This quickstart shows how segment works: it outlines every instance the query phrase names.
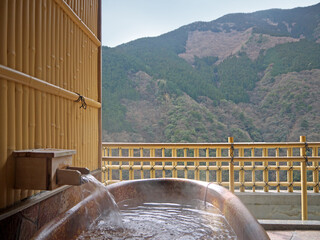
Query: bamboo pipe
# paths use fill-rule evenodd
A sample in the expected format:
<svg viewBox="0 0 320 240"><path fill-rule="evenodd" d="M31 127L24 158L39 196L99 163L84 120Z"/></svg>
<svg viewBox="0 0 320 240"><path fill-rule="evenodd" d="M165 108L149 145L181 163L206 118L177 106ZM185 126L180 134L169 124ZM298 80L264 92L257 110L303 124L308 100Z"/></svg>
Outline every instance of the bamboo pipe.
<svg viewBox="0 0 320 240"><path fill-rule="evenodd" d="M63 59L64 61L63 67L65 68L61 80L61 87L65 89L68 89L67 84L67 80L71 81L70 80L71 76L71 56L70 47L73 39L71 37L71 20L67 17L65 13L62 12L61 14L65 17L62 20L64 24L64 28L62 30L61 35L65 37L63 37L65 41L62 41L62 46L63 52L60 53L65 55Z"/></svg>
<svg viewBox="0 0 320 240"><path fill-rule="evenodd" d="M0 133L1 131L0 138L0 209L7 207L7 187L6 172L7 150L8 141L7 139L8 131L7 127L8 123L7 95L8 87L7 80L0 78L0 101L4 107L1 112L0 117ZM7 65L7 40L8 28L8 0L2 0L0 3L0 60L0 64Z"/></svg>
<svg viewBox="0 0 320 240"><path fill-rule="evenodd" d="M84 66L88 66L88 70L86 71L85 72L85 78L81 80L80 85L80 92L84 92L85 87L84 86L84 85L86 81L90 81L90 64L91 62L89 50L89 41L86 41L86 46L85 44L86 49L85 50L85 54L82 55L82 56L84 59ZM88 80L85 80L86 79Z"/></svg>
<svg viewBox="0 0 320 240"><path fill-rule="evenodd" d="M84 115L85 115L84 111L80 111L80 126L79 126L81 130L80 141L81 150L80 153L80 166L85 166L84 151L86 146L85 145L84 140L86 136L85 135L85 126L84 128L85 124Z"/></svg>
<svg viewBox="0 0 320 240"><path fill-rule="evenodd" d="M90 131L90 123L91 125L89 118L89 114L90 114L88 110L86 111L84 111L85 119L85 139L84 137L85 146L89 146L84 149L85 161L85 165L83 166L89 166L90 169L93 170L92 165L91 157L89 157L89 150L90 146L88 145L91 137L89 133Z"/></svg>
<svg viewBox="0 0 320 240"><path fill-rule="evenodd" d="M29 68L29 72L30 76L34 76L35 74L35 0L30 0L30 6L29 4L30 10L29 18L30 20L30 26L29 31L30 41ZM29 93L29 104L28 108L29 112L29 129L28 127L29 133L28 140L29 144L28 148L33 149L35 148L35 90L32 88L30 88ZM28 196L29 196L33 195L34 191L32 190L28 190Z"/></svg>
<svg viewBox="0 0 320 240"><path fill-rule="evenodd" d="M64 119L64 140L65 144L64 148L69 149L71 148L69 148L68 137L69 139L68 132L68 115L69 117L68 110L68 101L65 99L63 99L64 105L64 112L65 110Z"/></svg>
<svg viewBox="0 0 320 240"><path fill-rule="evenodd" d="M7 126L8 124L8 113L7 102L8 98L7 97L8 85L5 79L0 78L0 100L4 108L2 108L0 116L0 133L1 131L0 138L0 209L6 207L7 197L7 189L6 168L7 154L8 138L7 140L8 132ZM0 60L0 64L7 65L7 45L8 23L8 2L8 0L0 1Z"/></svg>
<svg viewBox="0 0 320 240"><path fill-rule="evenodd" d="M75 125L74 123L75 133L75 145L74 149L78 150L77 151L77 152L74 158L74 165L77 165L78 167L79 157L79 137L80 139L79 135L80 135L78 124L79 125L78 109L74 104L73 108L74 114L74 119Z"/></svg>
<svg viewBox="0 0 320 240"><path fill-rule="evenodd" d="M60 62L61 69L61 73L60 86L64 89L68 89L67 84L68 80L70 81L68 73L69 73L70 69L70 65L68 65L68 64L70 57L70 53L66 47L66 42L69 42L73 40L69 38L71 37L70 36L66 31L66 25L68 21L68 17L62 12L61 13L61 26L65 26L60 28L60 39L61 43L60 54L61 64ZM66 117L66 110L65 99L61 98L60 99L60 112L63 114L60 114L60 140L61 148L67 148L66 137L66 124L67 126Z"/></svg>
<svg viewBox="0 0 320 240"><path fill-rule="evenodd" d="M60 147L58 148L65 149L65 141L64 137L65 131L64 133L65 128L63 127L65 127L64 120L64 115L65 113L63 98L59 98L60 106L60 113L61 111L60 118Z"/></svg>
<svg viewBox="0 0 320 240"><path fill-rule="evenodd" d="M280 168L279 162L276 162L276 168L277 166L276 175L276 180L279 184L280 182L280 172L279 168ZM280 154L279 152L279 148L277 148L276 151L276 157L277 157L281 156L278 154ZM277 185L276 190L277 188L277 192L280 192L280 185Z"/></svg>
<svg viewBox="0 0 320 240"><path fill-rule="evenodd" d="M240 168L239 173L239 181L242 185L245 181L245 178L244 172L245 171L240 169L242 168L243 170L244 164L244 162L240 162L239 164ZM239 157L244 157L244 149L242 148L240 149L239 150ZM244 192L245 191L245 187L244 186L240 186L240 192Z"/></svg>
<svg viewBox="0 0 320 240"><path fill-rule="evenodd" d="M37 48L35 59L35 68L36 66L35 76L40 79L42 79L42 43L41 39L42 21L42 2L40 1L36 1L35 22L35 44ZM41 136L42 138L41 129L42 131L41 116L41 92L37 90L35 92L35 125L36 123L35 132L35 148L41 148L42 146L42 141Z"/></svg>
<svg viewBox="0 0 320 240"><path fill-rule="evenodd" d="M23 3L23 19L22 23L23 33L23 54L22 71L27 74L29 75L30 73L29 58L30 48L29 44L30 40L30 29L29 22L30 14L29 16L30 10L29 11L30 4L29 0L24 0Z"/></svg>
<svg viewBox="0 0 320 240"><path fill-rule="evenodd" d="M87 125L87 135L88 137L86 141L89 146L87 149L87 160L90 166L91 166L91 170L97 169L96 166L96 161L93 161L92 151L92 143L89 141L94 142L93 136L95 135L93 131L93 123L91 115L92 113L92 109L88 109L87 114L86 112L88 122ZM94 134L89 134L92 133Z"/></svg>
<svg viewBox="0 0 320 240"><path fill-rule="evenodd" d="M319 172L318 170L314 170L313 173L313 181L315 184L315 186L313 188L314 193L319 193ZM313 157L317 157L318 155L318 148L314 147L312 150L312 155ZM312 165L313 167L317 168L319 166L319 162L313 162Z"/></svg>
<svg viewBox="0 0 320 240"><path fill-rule="evenodd" d="M66 149L70 149L69 146L68 137L69 139L68 132L68 115L69 117L68 108L68 101L65 99L63 99L64 107L65 114L63 115L64 117L64 141L65 143L64 148Z"/></svg>
<svg viewBox="0 0 320 240"><path fill-rule="evenodd" d="M293 172L294 171L291 170L287 171L287 178L288 182L292 183L293 181ZM287 151L287 157L292 157L292 148L288 148ZM290 186L289 184L288 191L289 192L293 192L293 186ZM294 166L293 165L293 163L291 162L287 162L287 166L290 167Z"/></svg>
<svg viewBox="0 0 320 240"><path fill-rule="evenodd" d="M88 65L86 65L86 59L84 58L86 50L85 44L85 40L86 36L82 33L80 33L79 36L80 41L81 45L81 46L79 50L80 68L80 77L79 79L76 83L76 87L80 92L80 84L83 80L84 82L86 72L85 71L85 67L83 66L87 66L88 69Z"/></svg>
<svg viewBox="0 0 320 240"><path fill-rule="evenodd" d="M301 169L301 220L308 220L308 206L307 199L307 170L306 166L307 162L305 161L304 161L300 163ZM300 151L300 156L305 157L307 153L306 152L306 148L301 148ZM300 142L305 143L306 143L306 137L304 136L300 136Z"/></svg>
<svg viewBox="0 0 320 240"><path fill-rule="evenodd" d="M14 187L14 160L12 155L12 151L15 150L15 139L16 141L15 132L15 82L8 82L8 102L7 106L8 110L8 143L7 156L8 156L6 164L7 186L7 206L14 204L14 194L15 196ZM15 31L16 23L16 1L9 1L8 8L8 67L15 69L16 65L16 49L15 45L16 41Z"/></svg>
<svg viewBox="0 0 320 240"><path fill-rule="evenodd" d="M84 135L82 136L83 150L83 158L82 156L83 161L82 166L87 166L88 162L87 153L87 146L88 132L88 128L87 115L87 111L82 111L83 115L83 122L82 127L84 130Z"/></svg>
<svg viewBox="0 0 320 240"><path fill-rule="evenodd" d="M95 33L95 25L93 19L93 15L95 11L95 5L93 0L92 0L90 1L89 2L88 15L88 19L87 23L92 32Z"/></svg>
<svg viewBox="0 0 320 240"><path fill-rule="evenodd" d="M15 45L16 43L15 49L16 47L16 67L15 69L19 71L22 71L22 40L23 22L23 18L22 20L23 14L23 10L22 12L23 4L23 0L16 0L16 25L15 30L16 40Z"/></svg>
<svg viewBox="0 0 320 240"><path fill-rule="evenodd" d="M47 138L47 133L46 135L47 127L47 104L47 94L45 92L41 92L41 148L46 148L47 144L46 142Z"/></svg>
<svg viewBox="0 0 320 240"><path fill-rule="evenodd" d="M61 58L62 60L61 52L64 50L60 50L63 48L63 43L62 39L64 39L63 34L61 34L61 28L63 28L59 26L63 26L65 27L62 21L62 17L63 13L61 9L57 6L56 33L56 45L57 43L56 50L56 61L57 65L56 66L57 70L56 79L56 85L60 87L62 86L62 63ZM60 133L61 129L61 125L60 118L61 110L60 97L56 97L56 113L55 117L56 127L56 147L58 148L62 148L61 141Z"/></svg>
<svg viewBox="0 0 320 240"><path fill-rule="evenodd" d="M89 86L90 90L94 88L93 87L96 80L97 82L97 77L96 73L97 67L97 61L96 54L95 49L96 51L96 47L92 42L91 40L90 42L91 58L91 74L90 78L91 78L90 84ZM94 98L95 98L95 95L91 96Z"/></svg>
<svg viewBox="0 0 320 240"><path fill-rule="evenodd" d="M67 105L67 111L66 109L67 113L67 117L66 121L67 119L66 125L67 123L67 149L72 149L72 133L71 128L72 130L73 126L71 126L71 117L72 119L71 110L71 104L73 103L69 102L71 101L65 100Z"/></svg>
<svg viewBox="0 0 320 240"><path fill-rule="evenodd" d="M56 78L57 74L56 61L57 61L56 56L56 39L55 41L56 35L56 26L55 26L57 18L56 17L56 3L52 1L52 23L54 23L54 24L51 29L52 31L52 36L53 40L51 42L52 54L51 59L52 57L51 64L51 70L52 76L51 83L56 86ZM52 95L51 100L51 144L53 148L57 148L56 145L56 130L55 117L56 111L55 113L56 107L55 109L57 98L55 95Z"/></svg>
<svg viewBox="0 0 320 240"><path fill-rule="evenodd" d="M92 109L87 109L89 110L87 114L88 120L88 142L91 141L90 148L89 147L87 151L88 159L92 170L97 169L97 162L95 156L96 153L95 152L97 148L93 147L96 145L95 137L96 135L94 127L95 127L94 124L96 124L93 119L93 115L95 111ZM91 131L94 134L90 134Z"/></svg>
<svg viewBox="0 0 320 240"><path fill-rule="evenodd" d="M22 114L24 121L22 121L22 149L29 149L29 110L28 112L29 104L29 97L30 99L29 92L29 88L25 86L23 86L23 101ZM21 193L21 199L23 199L27 197L28 196L28 192L27 190L23 190ZM25 59L27 58L25 57L24 57Z"/></svg>
<svg viewBox="0 0 320 240"><path fill-rule="evenodd" d="M234 162L230 162L229 165L229 191L234 192ZM234 157L234 151L235 150L231 149L229 151L229 157ZM233 141L233 137L228 137L228 143L233 144L234 140Z"/></svg>
<svg viewBox="0 0 320 240"><path fill-rule="evenodd" d="M90 148L88 148L88 158L91 163L92 167L92 170L94 170L98 168L96 158L94 158L94 154L93 150L97 148L92 147L95 145L95 136L94 125L96 124L98 124L93 122L93 118L92 113L93 115L93 110L91 109L89 109L88 114L89 122L88 129L89 127L88 135L91 139L88 140L88 143L90 140ZM94 134L89 134L92 132Z"/></svg>
<svg viewBox="0 0 320 240"><path fill-rule="evenodd" d="M42 47L41 51L42 55L42 80L49 82L47 78L47 54L48 50L47 43L47 27L48 29L47 22L47 1L41 1L42 3L42 17L41 15L42 21L42 26L41 37ZM46 93L41 91L41 97L42 101L41 106L41 144L43 148L47 148L47 109L48 111L47 95Z"/></svg>
<svg viewBox="0 0 320 240"><path fill-rule="evenodd" d="M252 182L256 183L255 182L255 169L253 169L252 172ZM251 157L255 157L255 150L253 147L251 150ZM252 186L252 191L255 192L255 186ZM255 162L252 162L252 166L255 167Z"/></svg>
<svg viewBox="0 0 320 240"><path fill-rule="evenodd" d="M16 68L18 71L22 71L23 67L22 60L22 40L23 22L23 18L22 20L23 14L23 1L21 0L17 0L16 3L16 25L15 29L16 41ZM22 96L23 92L21 84L16 84L15 87L15 115L16 113L15 119L16 123L15 130L16 135L15 136L15 150L21 150L22 148L22 118L24 117L22 113ZM14 202L18 202L21 198L21 190L19 189L15 189L14 192ZM12 163L15 165L15 162Z"/></svg>
<svg viewBox="0 0 320 240"><path fill-rule="evenodd" d="M81 112L78 108L76 111L77 115L77 123L78 139L78 146L77 151L79 154L78 153L77 163L76 163L77 165L82 166L82 144L81 139L83 135L83 129L81 128L82 122L82 110Z"/></svg>
<svg viewBox="0 0 320 240"><path fill-rule="evenodd" d="M59 81L60 79L59 85L60 87L65 89L64 84L65 79L64 78L65 75L64 74L67 69L65 63L66 65L67 58L66 53L67 55L67 51L65 47L65 42L69 40L68 37L68 36L65 32L64 34L64 30L66 27L66 18L60 8L60 25L58 28L59 32L60 30L60 35L59 42L60 40L59 57L59 62L60 68ZM64 26L65 27L60 27L60 26Z"/></svg>
<svg viewBox="0 0 320 240"><path fill-rule="evenodd" d="M51 60L52 56L51 33L52 32L51 28L52 24L51 20L52 16L52 9L51 11L52 6L51 5L52 1L50 0L47 3L47 9L46 14L47 26L46 37L47 41L46 68L46 81L50 83L52 83L52 65ZM52 138L52 134L51 129L52 131L51 124L51 118L52 120L51 113L51 108L52 104L51 103L53 95L46 94L47 96L46 118L46 148L52 148L52 144L51 142Z"/></svg>
<svg viewBox="0 0 320 240"><path fill-rule="evenodd" d="M60 86L60 50L61 46L60 41L60 31L59 26L63 26L60 22L60 15L61 11L57 5L56 7L56 13L55 32L55 44L56 48L55 53L55 67L56 71L55 76L55 84L56 86ZM59 116L60 112L59 103L59 97L55 95L55 114L54 118L55 124L55 148L59 148L60 139L59 134L60 134L59 129L60 125L59 124Z"/></svg>
<svg viewBox="0 0 320 240"><path fill-rule="evenodd" d="M69 90L74 91L74 83L76 80L78 60L78 50L77 52L78 42L77 28L73 23L72 25L72 42L73 44L71 46L71 56L73 63L71 67L71 77L69 80L69 84L68 89L71 89Z"/></svg>
<svg viewBox="0 0 320 240"><path fill-rule="evenodd" d="M217 171L216 175L216 178L219 185L222 181L222 174L221 170L219 170ZM221 148L217 148L216 151L216 157L221 157ZM216 162L216 164L218 168L219 169L221 167L221 162Z"/></svg>
<svg viewBox="0 0 320 240"><path fill-rule="evenodd" d="M23 73L4 66L0 65L0 77L6 78L8 80L25 85L37 90L65 98L73 101L77 100L79 96L77 94L61 88L49 83L47 83L41 80ZM101 107L101 103L95 101L85 96L85 100L88 106L93 106L91 107L99 108Z"/></svg>
<svg viewBox="0 0 320 240"><path fill-rule="evenodd" d="M0 2L0 31L1 35L0 40L0 64L7 66L7 45L8 17L8 0L3 0L1 1Z"/></svg>
<svg viewBox="0 0 320 240"><path fill-rule="evenodd" d="M61 46L60 37L60 31L59 27L62 26L63 26L60 22L61 18L60 17L61 10L57 7L56 10L56 14L55 31L55 37L56 49L55 60L56 64L55 69L56 67L55 81L55 85L60 87L60 50Z"/></svg>
<svg viewBox="0 0 320 240"><path fill-rule="evenodd" d="M84 1L82 0L80 2L80 20L81 18L84 22L85 19L84 18L84 10L83 12L84 8Z"/></svg>
<svg viewBox="0 0 320 240"><path fill-rule="evenodd" d="M86 90L88 95L91 90L94 83L97 79L95 73L95 67L97 66L96 63L95 53L93 44L90 41L91 55L91 62L90 77L90 81L88 83L88 87L87 85ZM94 97L93 95L92 97Z"/></svg>
<svg viewBox="0 0 320 240"><path fill-rule="evenodd" d="M88 28L88 10L90 6L89 3L90 5L90 1L85 1L84 4L84 15L82 19L84 20L84 22Z"/></svg>
<svg viewBox="0 0 320 240"><path fill-rule="evenodd" d="M6 171L7 151L8 139L7 141L8 131L8 122L7 115L8 117L7 102L7 97L8 85L6 80L0 78L0 100L4 107L0 115L0 130L1 134L0 141L0 209L5 208L7 205L7 186ZM2 44L0 47L6 47L6 45L2 46ZM3 35L1 36L6 36L6 33ZM3 10L2 7L1 10Z"/></svg>

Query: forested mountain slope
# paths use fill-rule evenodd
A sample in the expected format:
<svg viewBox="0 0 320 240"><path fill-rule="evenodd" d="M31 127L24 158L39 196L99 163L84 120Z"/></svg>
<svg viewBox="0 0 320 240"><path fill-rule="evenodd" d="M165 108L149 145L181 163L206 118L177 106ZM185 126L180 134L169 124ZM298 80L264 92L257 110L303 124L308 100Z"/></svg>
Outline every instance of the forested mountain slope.
<svg viewBox="0 0 320 240"><path fill-rule="evenodd" d="M299 135L307 135L308 140L320 141L320 3L313 6L288 10L275 9L247 14L230 14L210 22L195 22L158 37L140 39L114 48L102 47L103 91L103 141L189 142L205 142L226 141L228 136L233 136L236 141L296 141Z"/></svg>

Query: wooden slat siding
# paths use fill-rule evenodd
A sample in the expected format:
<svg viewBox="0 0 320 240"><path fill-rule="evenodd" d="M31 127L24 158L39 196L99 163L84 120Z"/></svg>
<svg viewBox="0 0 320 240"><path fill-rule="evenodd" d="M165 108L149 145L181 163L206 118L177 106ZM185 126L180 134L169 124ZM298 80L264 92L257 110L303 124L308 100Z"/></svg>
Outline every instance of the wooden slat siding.
<svg viewBox="0 0 320 240"><path fill-rule="evenodd" d="M96 26L100 20L97 15L93 17L90 27L86 26L85 21L77 17L60 0L1 0L0 5L0 99L2 103L0 118L1 129L0 150L0 209L5 208L39 191L14 189L14 176L15 162L11 155L13 150L39 148L76 148L77 154L73 160L73 164L94 170L101 166L101 158L98 151L102 150L99 138L100 122L99 117L101 105L101 89L93 87L99 86L101 67L98 67L98 49L101 44L94 29L99 29L102 25ZM73 102L79 98L75 91L84 96L88 107L86 111L80 108L80 103ZM79 13L84 13L89 4L85 0L74 5ZM68 26L72 31L69 37ZM83 64L86 59L87 64Z"/></svg>

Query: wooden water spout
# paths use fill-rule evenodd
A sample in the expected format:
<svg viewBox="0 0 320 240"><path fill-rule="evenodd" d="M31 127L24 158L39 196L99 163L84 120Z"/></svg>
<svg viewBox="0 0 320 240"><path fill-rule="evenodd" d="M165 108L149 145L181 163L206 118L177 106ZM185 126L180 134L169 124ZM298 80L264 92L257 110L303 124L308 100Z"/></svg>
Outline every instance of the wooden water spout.
<svg viewBox="0 0 320 240"><path fill-rule="evenodd" d="M90 172L87 168L71 167L72 163L72 155L76 153L76 150L54 149L34 149L32 150L27 150L15 151L13 154L15 158L16 162L15 188L18 189L43 190L52 190L62 185L82 185L82 174L89 174Z"/></svg>
<svg viewBox="0 0 320 240"><path fill-rule="evenodd" d="M86 168L72 167L68 167L65 169L57 169L56 175L57 174L56 178L58 186L59 185L81 185L83 182L81 176L83 174L88 174L91 172Z"/></svg>

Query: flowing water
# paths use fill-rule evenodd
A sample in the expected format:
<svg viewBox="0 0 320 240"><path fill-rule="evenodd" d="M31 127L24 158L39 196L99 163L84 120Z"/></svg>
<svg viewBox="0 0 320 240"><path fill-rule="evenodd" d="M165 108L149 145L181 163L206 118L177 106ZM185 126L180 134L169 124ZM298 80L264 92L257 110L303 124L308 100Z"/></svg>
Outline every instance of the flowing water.
<svg viewBox="0 0 320 240"><path fill-rule="evenodd" d="M82 176L82 182L87 184L82 184L80 190L82 195L82 199L84 199L90 195L95 194L100 201L95 201L95 207L98 213L97 217L95 222L102 220L107 224L111 226L116 228L123 229L123 224L121 215L118 206L115 201L112 195L103 184L96 179L96 178L89 174L89 175ZM86 206L86 215L90 210ZM88 223L89 226L95 223Z"/></svg>
<svg viewBox="0 0 320 240"><path fill-rule="evenodd" d="M104 211L105 205L101 207L100 203L97 203L100 210L100 215L95 222L91 224L89 230L81 234L77 239L111 239L118 240L127 239L133 240L144 239L167 240L175 239L179 240L208 239L237 239L235 233L219 210L211 205L205 207L202 201L196 201L187 205L183 204L169 203L147 203L137 206L131 201L125 201L120 206L120 212L111 195L102 184L92 177L86 180L96 188L98 184L99 191L107 192L109 198L108 202L113 204Z"/></svg>

